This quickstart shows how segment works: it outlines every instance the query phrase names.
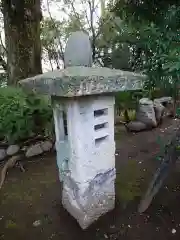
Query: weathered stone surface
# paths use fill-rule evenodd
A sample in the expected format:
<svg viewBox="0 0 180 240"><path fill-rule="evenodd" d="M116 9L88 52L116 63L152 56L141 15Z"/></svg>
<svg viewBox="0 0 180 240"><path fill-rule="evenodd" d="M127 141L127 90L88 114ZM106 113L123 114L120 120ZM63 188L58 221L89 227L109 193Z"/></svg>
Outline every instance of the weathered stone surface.
<svg viewBox="0 0 180 240"><path fill-rule="evenodd" d="M161 104L164 103L171 103L173 101L172 98L173 97L165 97L167 96L159 98L154 99L154 101L157 101L161 103Z"/></svg>
<svg viewBox="0 0 180 240"><path fill-rule="evenodd" d="M17 145L11 145L7 148L6 152L8 156L11 156L15 154L19 151L20 147Z"/></svg>
<svg viewBox="0 0 180 240"><path fill-rule="evenodd" d="M158 125L160 123L163 117L164 111L165 111L165 107L161 104L162 103L157 100L154 100L154 105L155 115L157 123Z"/></svg>
<svg viewBox="0 0 180 240"><path fill-rule="evenodd" d="M83 32L82 31L78 31L72 33L67 42L64 55L64 62L65 68L69 66L84 66L91 67L92 65L92 51L89 36Z"/></svg>
<svg viewBox="0 0 180 240"><path fill-rule="evenodd" d="M0 149L0 161L5 160L3 159L7 156L6 151L5 149Z"/></svg>
<svg viewBox="0 0 180 240"><path fill-rule="evenodd" d="M143 98L139 100L139 106L136 116L136 120L142 122L148 126L148 128L152 126L152 127L156 127L157 125L155 114L153 101L152 101L147 98Z"/></svg>
<svg viewBox="0 0 180 240"><path fill-rule="evenodd" d="M138 121L132 121L130 122L126 125L129 130L133 132L139 132L144 130L148 128L147 127L145 123Z"/></svg>
<svg viewBox="0 0 180 240"><path fill-rule="evenodd" d="M25 154L25 156L28 157L26 158L31 157L42 154L43 152L43 151L41 147L41 143L37 143L29 147L28 148Z"/></svg>
<svg viewBox="0 0 180 240"><path fill-rule="evenodd" d="M60 71L60 70L49 72L30 78L20 81L20 83L23 88L43 94L62 97L69 97L90 95L107 93L111 93L121 91L141 89L145 76L140 74L114 69L93 67L94 68L87 67L77 66L75 67L69 67Z"/></svg>
<svg viewBox="0 0 180 240"><path fill-rule="evenodd" d="M101 216L111 210L115 207L115 188L114 184L116 172L115 169L111 169L101 174L97 174L94 179L88 183L85 188L85 184L79 184L71 178L67 176L65 180L63 185L62 200L63 205L68 211L78 222L82 229L85 229L91 224L95 221Z"/></svg>
<svg viewBox="0 0 180 240"><path fill-rule="evenodd" d="M175 114L174 102L172 98L173 97L160 97L162 98L158 98L154 99L154 102L160 102L164 107L165 105L164 114L166 116L174 116Z"/></svg>
<svg viewBox="0 0 180 240"><path fill-rule="evenodd" d="M52 142L47 140L48 141L45 141L41 142L41 147L44 152L47 152L51 150L53 146Z"/></svg>

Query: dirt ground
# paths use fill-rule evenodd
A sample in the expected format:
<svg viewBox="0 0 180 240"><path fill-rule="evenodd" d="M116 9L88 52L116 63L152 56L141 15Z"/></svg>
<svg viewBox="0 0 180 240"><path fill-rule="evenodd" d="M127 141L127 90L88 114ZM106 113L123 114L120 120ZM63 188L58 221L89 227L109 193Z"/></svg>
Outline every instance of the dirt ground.
<svg viewBox="0 0 180 240"><path fill-rule="evenodd" d="M102 217L86 231L81 230L75 220L65 211L61 205L61 189L58 178L56 163L54 155L46 156L40 158L33 162L29 162L25 164L26 172L22 173L17 169L13 169L9 172L4 185L0 192L0 239L5 240L30 240L34 239L43 240L55 239L62 240L72 240L79 239L94 240L109 239L113 240L117 239L130 240L152 240L180 239L180 194L179 189L180 177L178 165L156 197L147 212L141 215L137 213L137 207L141 196L145 190L155 170L160 162L156 157L159 151L161 150L158 137L163 141L167 141L172 135L180 121L178 120L166 120L161 127L152 131L136 134L128 133L121 127L116 127L116 157L117 179L116 187L117 195L116 209Z"/></svg>

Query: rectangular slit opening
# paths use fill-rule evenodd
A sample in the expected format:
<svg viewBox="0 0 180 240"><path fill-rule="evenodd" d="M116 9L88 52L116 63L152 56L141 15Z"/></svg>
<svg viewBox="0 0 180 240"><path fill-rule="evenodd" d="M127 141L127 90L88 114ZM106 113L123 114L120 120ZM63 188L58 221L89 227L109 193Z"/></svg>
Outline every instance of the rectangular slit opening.
<svg viewBox="0 0 180 240"><path fill-rule="evenodd" d="M63 120L64 130L65 136L68 136L67 121L67 117L65 111L63 111Z"/></svg>
<svg viewBox="0 0 180 240"><path fill-rule="evenodd" d="M94 128L95 131L100 130L104 128L107 128L108 127L108 123L106 122L104 123L95 125Z"/></svg>
<svg viewBox="0 0 180 240"><path fill-rule="evenodd" d="M105 115L109 114L108 113L108 108L103 108L105 109L94 110L94 117L99 117Z"/></svg>
<svg viewBox="0 0 180 240"><path fill-rule="evenodd" d="M95 145L98 146L102 143L108 139L108 135L107 135L105 136L104 136L100 138L95 139Z"/></svg>

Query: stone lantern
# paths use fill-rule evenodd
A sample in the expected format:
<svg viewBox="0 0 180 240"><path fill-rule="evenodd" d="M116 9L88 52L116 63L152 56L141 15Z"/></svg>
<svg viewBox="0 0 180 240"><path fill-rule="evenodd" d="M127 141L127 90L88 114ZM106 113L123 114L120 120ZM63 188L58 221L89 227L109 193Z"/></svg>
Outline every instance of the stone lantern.
<svg viewBox="0 0 180 240"><path fill-rule="evenodd" d="M54 119L56 138L57 163L59 170L60 180L63 186L62 195L62 203L65 208L78 222L83 229L87 228L88 226L102 215L114 208L115 204L115 180L116 176L115 163L114 119L114 104L115 102L114 93L121 91L141 89L144 76L140 74L102 67L92 67L92 53L89 38L84 32L75 32L70 37L67 44L65 52L65 69L48 72L40 75L23 80L20 83L23 88L42 94L47 94L51 96L54 115Z"/></svg>

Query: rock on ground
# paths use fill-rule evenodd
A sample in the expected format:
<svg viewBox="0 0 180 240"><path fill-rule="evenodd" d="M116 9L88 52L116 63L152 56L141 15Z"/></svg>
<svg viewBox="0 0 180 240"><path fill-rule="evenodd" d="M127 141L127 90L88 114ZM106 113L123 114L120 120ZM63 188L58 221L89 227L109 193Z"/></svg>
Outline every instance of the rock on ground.
<svg viewBox="0 0 180 240"><path fill-rule="evenodd" d="M28 147L26 152L25 155L27 158L39 155L43 153L43 151L41 147L41 143L37 143L33 145L29 147Z"/></svg>
<svg viewBox="0 0 180 240"><path fill-rule="evenodd" d="M130 122L125 126L131 131L137 132L147 129L146 123L145 125L143 122L137 121L132 121Z"/></svg>
<svg viewBox="0 0 180 240"><path fill-rule="evenodd" d="M7 156L6 151L5 149L0 149L0 161L5 160L3 159Z"/></svg>
<svg viewBox="0 0 180 240"><path fill-rule="evenodd" d="M172 97L163 97L154 99L156 102L156 100L162 104L165 103L171 103L173 101Z"/></svg>
<svg viewBox="0 0 180 240"><path fill-rule="evenodd" d="M153 101L147 98L143 98L139 100L139 106L136 116L136 120L140 122L143 122L148 127L156 127L157 125L155 114L154 108L154 104Z"/></svg>
<svg viewBox="0 0 180 240"><path fill-rule="evenodd" d="M6 152L8 156L11 156L15 154L19 151L20 147L17 145L11 145L7 148Z"/></svg>
<svg viewBox="0 0 180 240"><path fill-rule="evenodd" d="M154 107L155 115L157 123L160 123L163 117L165 110L165 108L161 103L156 100L154 100Z"/></svg>
<svg viewBox="0 0 180 240"><path fill-rule="evenodd" d="M53 146L52 142L47 140L42 142L41 143L41 147L44 152L47 152L51 150Z"/></svg>

